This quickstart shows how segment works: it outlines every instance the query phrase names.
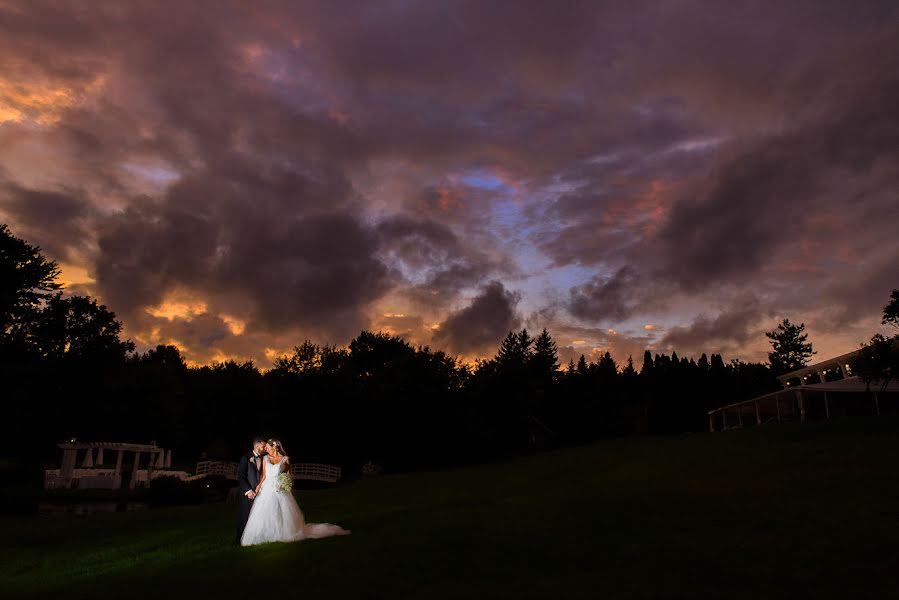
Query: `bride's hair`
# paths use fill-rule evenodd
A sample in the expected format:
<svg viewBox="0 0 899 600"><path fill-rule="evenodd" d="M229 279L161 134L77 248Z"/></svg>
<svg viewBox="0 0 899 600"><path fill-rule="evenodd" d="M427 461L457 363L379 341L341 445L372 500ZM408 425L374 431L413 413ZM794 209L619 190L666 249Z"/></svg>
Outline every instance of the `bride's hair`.
<svg viewBox="0 0 899 600"><path fill-rule="evenodd" d="M279 440L275 439L269 439L268 444L274 448L281 456L287 456L283 446Z"/></svg>

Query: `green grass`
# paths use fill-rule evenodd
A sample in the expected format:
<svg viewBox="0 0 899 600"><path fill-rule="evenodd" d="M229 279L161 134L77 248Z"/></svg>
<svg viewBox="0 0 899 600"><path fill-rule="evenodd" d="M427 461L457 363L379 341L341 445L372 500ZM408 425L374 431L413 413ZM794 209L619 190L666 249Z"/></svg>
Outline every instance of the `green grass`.
<svg viewBox="0 0 899 600"><path fill-rule="evenodd" d="M899 418L851 418L826 423L774 426L718 434L614 440L471 468L389 476L326 490L298 492L298 499L309 521L338 523L353 530L352 536L248 548L231 546L236 505L208 505L86 517L22 517L1 519L0 586L3 596L39 596L69 598L139 597L259 598L516 598L799 597L832 598L895 596L899 546Z"/></svg>

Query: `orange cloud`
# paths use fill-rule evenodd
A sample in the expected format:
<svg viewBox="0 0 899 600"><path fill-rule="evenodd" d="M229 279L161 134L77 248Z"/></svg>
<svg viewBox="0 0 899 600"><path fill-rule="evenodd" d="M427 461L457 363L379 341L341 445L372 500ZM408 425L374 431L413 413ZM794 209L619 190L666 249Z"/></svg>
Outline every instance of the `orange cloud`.
<svg viewBox="0 0 899 600"><path fill-rule="evenodd" d="M60 271L60 275L58 281L66 287L70 287L74 285L95 283L95 279L90 275L85 266L66 263L59 263Z"/></svg>
<svg viewBox="0 0 899 600"><path fill-rule="evenodd" d="M57 123L65 110L81 102L88 96L97 94L105 85L106 79L105 75L99 75L91 82L84 86L62 85L47 81L28 81L0 79L0 123L10 121L17 122L30 121L43 125Z"/></svg>
<svg viewBox="0 0 899 600"><path fill-rule="evenodd" d="M175 295L155 306L145 308L145 312L155 317L166 319L170 321L177 319L189 319L195 316L204 314L208 311L208 306L206 302L201 300L181 297Z"/></svg>
<svg viewBox="0 0 899 600"><path fill-rule="evenodd" d="M231 333L236 336L241 335L244 333L246 326L246 322L242 320L227 314L220 314L219 316L226 325Z"/></svg>

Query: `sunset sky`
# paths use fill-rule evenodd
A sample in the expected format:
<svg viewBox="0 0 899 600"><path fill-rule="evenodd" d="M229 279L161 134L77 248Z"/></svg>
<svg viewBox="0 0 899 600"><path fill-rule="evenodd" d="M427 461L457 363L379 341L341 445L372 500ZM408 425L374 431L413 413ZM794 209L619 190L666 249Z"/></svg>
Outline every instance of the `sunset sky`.
<svg viewBox="0 0 899 600"><path fill-rule="evenodd" d="M770 344L763 334L785 317L805 323L820 358L848 352L879 330L881 310L899 283L899 2L887 1L690 2L360 1L284 2L0 2L0 221L61 264L68 291L93 295L115 312L141 351L161 343L177 344L192 363L251 358L263 367L304 339L344 345L363 328L388 332L468 358L492 355L509 329L550 330L564 359L608 350L622 362L631 352L639 365L644 350L763 361Z"/></svg>

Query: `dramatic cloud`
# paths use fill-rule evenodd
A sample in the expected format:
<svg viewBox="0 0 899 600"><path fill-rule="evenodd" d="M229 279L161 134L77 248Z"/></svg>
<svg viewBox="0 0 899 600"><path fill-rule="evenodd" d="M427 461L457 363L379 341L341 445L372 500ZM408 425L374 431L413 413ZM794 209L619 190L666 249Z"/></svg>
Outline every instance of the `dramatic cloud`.
<svg viewBox="0 0 899 600"><path fill-rule="evenodd" d="M158 343L178 343L193 362L249 357L263 365L304 338L343 344L364 327L379 329L471 357L492 355L504 333L520 324L554 333L565 358L610 350L619 362L646 349L721 352L752 361L765 358L762 331L784 316L806 323L820 354L841 353L879 329L879 310L899 281L899 197L899 4L885 0L765 2L752 4L643 0L623 5L582 0L559 4L506 1L350 2L190 3L185 5L0 2L0 219L61 263L70 291L96 295L119 315L141 350Z"/></svg>
<svg viewBox="0 0 899 600"><path fill-rule="evenodd" d="M520 299L518 294L506 290L501 282L493 281L484 287L479 295L474 298L468 306L449 315L436 332L433 341L456 353L489 352L496 349L508 332L517 329L520 319L516 314L515 309Z"/></svg>
<svg viewBox="0 0 899 600"><path fill-rule="evenodd" d="M668 330L659 343L662 348L679 351L681 355L690 354L701 354L706 346L713 345L717 348L726 349L732 351L752 340L764 335L765 330L758 327L761 317L766 318L765 326L773 320L776 315L770 314L763 315L761 304L756 297L742 298L740 304L720 313L714 317L702 315L688 325L674 327Z"/></svg>

